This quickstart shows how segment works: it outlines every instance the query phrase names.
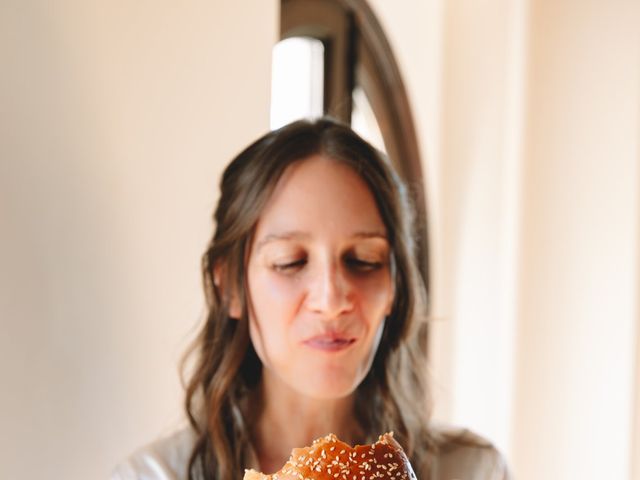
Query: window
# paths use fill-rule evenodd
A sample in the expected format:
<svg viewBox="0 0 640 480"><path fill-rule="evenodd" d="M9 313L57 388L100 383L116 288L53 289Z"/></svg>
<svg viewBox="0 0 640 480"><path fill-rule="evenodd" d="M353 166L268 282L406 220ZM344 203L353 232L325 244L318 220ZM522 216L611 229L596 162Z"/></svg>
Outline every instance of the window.
<svg viewBox="0 0 640 480"><path fill-rule="evenodd" d="M270 125L273 130L300 118L321 116L324 111L323 103L324 91L324 46L321 40L308 37L290 37L279 42L273 49L272 72L271 111Z"/></svg>

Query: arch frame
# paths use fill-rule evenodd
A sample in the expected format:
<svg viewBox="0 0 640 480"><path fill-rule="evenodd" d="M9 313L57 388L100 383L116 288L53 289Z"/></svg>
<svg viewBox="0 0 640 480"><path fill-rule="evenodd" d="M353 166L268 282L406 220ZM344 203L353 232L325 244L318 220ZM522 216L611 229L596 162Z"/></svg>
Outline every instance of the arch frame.
<svg viewBox="0 0 640 480"><path fill-rule="evenodd" d="M383 29L374 12L365 0L281 0L281 39L297 36L310 37L321 40L325 48L324 99L324 113L350 124L353 105L352 93L356 85L361 86L367 97L378 122L389 158L407 185L416 213L415 225L417 246L417 259L425 287L429 290L429 268L428 227L424 177L418 141L409 99L397 61Z"/></svg>

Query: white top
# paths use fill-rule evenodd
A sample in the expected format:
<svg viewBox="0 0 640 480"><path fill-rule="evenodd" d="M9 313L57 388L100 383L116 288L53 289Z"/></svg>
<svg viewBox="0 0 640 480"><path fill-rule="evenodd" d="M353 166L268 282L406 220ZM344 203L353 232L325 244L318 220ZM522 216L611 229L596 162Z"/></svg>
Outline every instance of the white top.
<svg viewBox="0 0 640 480"><path fill-rule="evenodd" d="M505 461L498 451L487 441L467 430L438 428L433 432L439 448L432 465L430 480L511 480ZM140 449L117 467L111 476L111 480L187 480L187 466L196 436L190 428L184 428L167 437L158 440ZM260 469L255 460L247 468Z"/></svg>

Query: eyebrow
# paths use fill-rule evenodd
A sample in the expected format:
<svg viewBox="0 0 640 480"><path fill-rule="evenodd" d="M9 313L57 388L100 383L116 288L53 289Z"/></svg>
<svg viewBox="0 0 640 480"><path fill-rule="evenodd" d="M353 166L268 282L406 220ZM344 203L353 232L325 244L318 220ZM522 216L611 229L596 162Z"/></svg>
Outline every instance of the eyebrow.
<svg viewBox="0 0 640 480"><path fill-rule="evenodd" d="M256 246L256 250L260 249L266 244L277 241L298 240L305 240L310 238L311 234L300 231L290 231L274 234L267 234ZM376 238L382 239L388 241L387 235L378 231L361 231L353 234L350 238L359 238L363 239Z"/></svg>
<svg viewBox="0 0 640 480"><path fill-rule="evenodd" d="M299 231L290 231L274 234L268 234L257 244L256 249L258 250L266 244L276 241L291 240L298 240L307 239L311 236L309 234Z"/></svg>
<svg viewBox="0 0 640 480"><path fill-rule="evenodd" d="M368 232L364 231L362 232L358 232L353 235L352 234L352 238L379 238L388 241L388 239L387 235L381 232L376 231L372 231Z"/></svg>

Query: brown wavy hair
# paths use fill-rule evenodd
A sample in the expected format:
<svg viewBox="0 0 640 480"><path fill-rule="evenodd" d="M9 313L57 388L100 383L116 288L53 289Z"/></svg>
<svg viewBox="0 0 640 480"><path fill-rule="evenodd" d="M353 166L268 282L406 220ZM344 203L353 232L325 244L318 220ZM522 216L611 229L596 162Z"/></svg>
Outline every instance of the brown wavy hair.
<svg viewBox="0 0 640 480"><path fill-rule="evenodd" d="M208 312L204 326L184 359L183 368L192 359L190 377L186 385L186 412L197 437L188 466L189 480L237 480L242 477L251 446L249 425L254 424L257 408L249 408L248 400L260 382L262 367L249 338L248 298L246 291L246 258L260 214L284 171L294 163L319 154L349 166L364 180L374 197L388 234L394 267L395 295L392 310L385 323L383 334L370 371L355 392L356 417L368 444L384 431L392 431L407 453L419 478L428 479L428 465L433 443L427 427L430 409L426 379L426 361L425 290L416 266L412 210L405 187L382 154L346 126L328 118L312 121L298 121L264 135L236 156L224 171L220 185L220 198L214 214L215 232L202 259L202 272ZM230 291L241 304L242 318L232 319L229 315Z"/></svg>

